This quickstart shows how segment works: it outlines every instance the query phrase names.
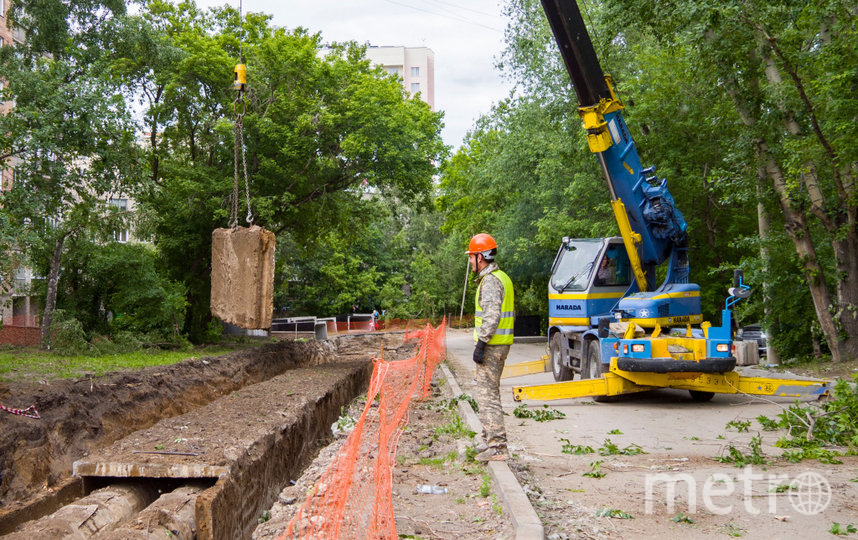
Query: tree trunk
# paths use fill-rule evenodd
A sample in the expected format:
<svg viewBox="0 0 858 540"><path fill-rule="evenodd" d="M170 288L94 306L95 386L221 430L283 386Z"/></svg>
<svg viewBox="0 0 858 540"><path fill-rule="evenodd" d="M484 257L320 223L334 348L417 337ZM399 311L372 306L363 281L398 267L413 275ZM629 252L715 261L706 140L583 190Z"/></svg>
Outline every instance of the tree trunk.
<svg viewBox="0 0 858 540"><path fill-rule="evenodd" d="M757 141L757 153L765 165L766 172L779 196L779 200L785 219L785 228L793 243L803 267L817 317L819 321L835 363L843 360L839 343L837 327L831 312L833 305L823 269L819 263L804 214L793 210L783 173L769 151L767 144L763 141Z"/></svg>
<svg viewBox="0 0 858 540"><path fill-rule="evenodd" d="M785 220L785 227L803 267L816 314L832 356L832 361L837 362L843 360L838 330L832 312L833 304L830 290L828 288L823 270L817 258L805 216L802 212L793 210L793 198L788 189L782 170L770 152L767 143L759 138L756 142L756 153L768 177L772 180ZM736 81L730 81L733 85L728 86L727 90L743 123L750 128L755 127L756 119L741 100L735 86ZM767 75L770 79L774 72L769 68ZM785 127L790 128L788 123Z"/></svg>
<svg viewBox="0 0 858 540"><path fill-rule="evenodd" d="M46 295L45 304L43 312L40 336L41 349L50 349L50 329L53 315L56 305L58 282L64 244L69 232L64 232L57 238L51 260Z"/></svg>
<svg viewBox="0 0 858 540"><path fill-rule="evenodd" d="M767 243L770 227L770 220L768 215L762 202L766 175L765 169L761 168L758 171L757 198L758 233L761 240L760 250L760 254L763 265L763 276L768 276L769 263L770 259ZM762 282L763 295L764 317L768 321L772 313L770 307L771 286L767 281ZM772 364L780 364L780 360L776 350L771 341L772 333L771 329L768 329L767 358L767 363Z"/></svg>
<svg viewBox="0 0 858 540"><path fill-rule="evenodd" d="M810 338L814 356L817 360L822 358L822 352L821 345L819 340L816 335L811 335Z"/></svg>
<svg viewBox="0 0 858 540"><path fill-rule="evenodd" d="M703 217L706 225L707 241L710 250L715 254L713 260L715 266L720 267L722 261L716 246L716 241L717 221L713 216L713 207L715 211L717 215L717 209L711 193L710 183L707 181L708 165L705 163L702 178L702 188L704 200L703 209Z"/></svg>
<svg viewBox="0 0 858 540"><path fill-rule="evenodd" d="M838 318L844 339L839 342L840 354L844 360L851 360L858 359L858 233L856 233L856 226L854 219L848 226L842 241L835 238L833 242L837 272L839 278L837 284L837 294Z"/></svg>
<svg viewBox="0 0 858 540"><path fill-rule="evenodd" d="M807 162L804 167L808 172L800 175L810 198L810 210L820 221L831 239L835 260L837 291L836 314L832 315L836 323L833 343L826 330L826 338L832 349L832 359L848 360L858 358L858 235L856 231L856 205L851 202L854 198L854 179L848 169L840 170L839 158L833 146L823 132L796 68L790 69L786 64L786 59L773 38L768 38L772 50L784 64L784 68L790 75L794 86L801 96L805 114L810 118L815 137L830 159L834 174L833 181L839 195L841 207L832 213L826 212L825 195L819 183L816 164ZM795 119L795 114L783 101L779 101L778 106L784 116L785 129L794 137L802 136L802 128ZM773 86L779 86L783 83L779 67L770 56L766 55L766 77Z"/></svg>

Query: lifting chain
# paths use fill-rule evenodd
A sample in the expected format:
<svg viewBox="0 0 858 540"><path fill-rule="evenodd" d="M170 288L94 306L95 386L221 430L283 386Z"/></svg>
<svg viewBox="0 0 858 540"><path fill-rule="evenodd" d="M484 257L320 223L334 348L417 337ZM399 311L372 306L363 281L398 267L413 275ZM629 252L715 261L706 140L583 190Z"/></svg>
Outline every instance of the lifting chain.
<svg viewBox="0 0 858 540"><path fill-rule="evenodd" d="M253 217L251 207L249 184L249 179L247 169L245 148L243 138L243 120L246 110L246 105L244 101L244 90L240 89L234 104L234 111L236 115L234 133L235 137L234 164L234 181L232 199L232 209L231 214L230 227L234 229L238 226L239 186L239 161L241 162L244 180L245 191L247 210L246 220L249 225L253 225ZM243 68L243 65L238 65L236 69Z"/></svg>
<svg viewBox="0 0 858 540"><path fill-rule="evenodd" d="M245 147L243 137L243 118L246 113L246 104L244 98L246 90L246 67L244 63L238 63L234 70L234 88L238 93L233 105L235 117L234 144L234 180L232 198L232 206L229 226L233 229L238 227L239 172L239 157L242 164L244 180L247 210L246 220L249 225L253 226L253 217L251 206ZM240 23L243 33L242 5L239 1L239 15ZM240 49L239 62L243 60L243 44L240 38L239 43Z"/></svg>

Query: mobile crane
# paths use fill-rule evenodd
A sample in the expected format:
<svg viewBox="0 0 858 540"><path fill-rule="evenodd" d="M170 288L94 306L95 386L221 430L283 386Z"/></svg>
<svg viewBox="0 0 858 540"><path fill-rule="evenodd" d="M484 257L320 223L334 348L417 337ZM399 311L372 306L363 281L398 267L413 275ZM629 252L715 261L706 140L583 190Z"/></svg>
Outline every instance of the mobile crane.
<svg viewBox="0 0 858 540"><path fill-rule="evenodd" d="M687 225L663 179L657 179L654 166L644 168L622 113L624 106L615 93L613 79L602 70L575 0L540 0L574 88L590 151L596 154L608 186L621 237L590 239L563 238L552 267L548 288L549 303L548 360L556 384L514 387L514 399L555 399L590 396L605 400L611 396L663 387L688 389L693 400L706 401L716 393L737 393L792 396L825 395L829 389L826 381L742 377L734 370L737 360L732 356L731 305L750 294L738 269L718 327L703 321L699 286L690 282ZM667 262L664 282L656 284L656 268ZM517 374L535 373L535 366L522 366Z"/></svg>

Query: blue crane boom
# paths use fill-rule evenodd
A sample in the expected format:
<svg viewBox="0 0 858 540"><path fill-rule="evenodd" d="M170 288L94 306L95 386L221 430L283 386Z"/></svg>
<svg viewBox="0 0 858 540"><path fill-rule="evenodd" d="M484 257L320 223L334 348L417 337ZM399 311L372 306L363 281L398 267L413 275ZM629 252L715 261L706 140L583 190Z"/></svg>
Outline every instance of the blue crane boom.
<svg viewBox="0 0 858 540"><path fill-rule="evenodd" d="M622 117L623 105L615 93L612 79L603 73L575 0L541 0L578 98L578 112L583 122L590 150L597 155L607 182L621 237L580 239L564 238L555 259L548 287L549 313L549 362L556 384L514 387L514 399L560 399L589 396L600 402L618 395L668 387L688 390L693 400L706 401L718 393L744 393L764 395L815 396L827 394L828 382L814 380L802 381L745 377L734 371L737 361L732 352L731 305L749 295L750 289L742 283L742 270L737 270L718 327L702 320L699 286L689 282L687 225L664 181L655 177L655 167L642 168L633 138ZM547 366L542 359L517 368L521 375ZM656 267L665 262L669 263L664 281L656 288ZM572 381L576 373L582 380Z"/></svg>
<svg viewBox="0 0 858 540"><path fill-rule="evenodd" d="M655 267L672 258L666 283L687 283L688 279L686 222L678 209L664 179L658 180L655 174L655 167L643 168L634 141L623 118L622 111L624 107L614 92L611 78L603 73L578 7L574 1L542 0L542 4L578 98L578 111L584 122L591 150L597 155L603 170L613 202L620 200L625 206L625 213L632 231L641 238L630 257L639 256L646 285L639 283L639 290L653 290L655 286Z"/></svg>
<svg viewBox="0 0 858 540"><path fill-rule="evenodd" d="M620 322L637 329L652 329L651 339L674 327L684 327L687 339L705 338L702 343L688 342L682 347L694 347L697 351L693 364L683 364L688 356L669 354L666 341L647 341L643 349L629 352L638 368L645 357L657 364L673 360L669 369L700 369L703 364L714 370L732 369L736 362L725 348L729 342L729 315L724 329L706 324L706 329L693 331L688 324L703 324L699 286L689 282L689 267L687 225L668 188L667 180L656 177L654 166L645 168L641 163L634 140L623 117L624 106L616 94L612 78L603 71L575 0L540 0L577 96L578 113L582 120L590 150L597 156L606 180L621 236L601 239L564 239L555 259L549 284L549 343L552 368L557 381L570 380L577 372L585 379L594 379L607 372L610 358L617 356L619 342L607 332L611 322ZM657 268L666 262L668 268L661 283L657 284Z"/></svg>

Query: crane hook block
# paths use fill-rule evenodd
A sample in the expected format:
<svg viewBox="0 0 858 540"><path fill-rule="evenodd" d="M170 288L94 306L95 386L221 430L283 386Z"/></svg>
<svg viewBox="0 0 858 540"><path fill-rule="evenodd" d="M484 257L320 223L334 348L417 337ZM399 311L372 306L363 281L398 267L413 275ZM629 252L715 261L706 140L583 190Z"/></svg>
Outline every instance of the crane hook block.
<svg viewBox="0 0 858 540"><path fill-rule="evenodd" d="M237 91L244 91L246 87L246 82L247 74L246 65L242 64L237 64L234 69L234 89Z"/></svg>

